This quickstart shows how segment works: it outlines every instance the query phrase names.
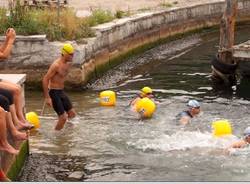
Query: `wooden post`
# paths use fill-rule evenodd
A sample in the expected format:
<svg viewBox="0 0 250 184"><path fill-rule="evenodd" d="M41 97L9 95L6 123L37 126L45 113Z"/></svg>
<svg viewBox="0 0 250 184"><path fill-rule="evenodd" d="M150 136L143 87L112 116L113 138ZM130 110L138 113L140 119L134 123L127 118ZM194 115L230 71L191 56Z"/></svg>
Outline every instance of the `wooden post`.
<svg viewBox="0 0 250 184"><path fill-rule="evenodd" d="M221 20L220 29L220 40L218 54L216 59L212 61L212 78L216 80L213 80L217 82L219 81L221 84L221 80L224 84L228 85L232 85L235 83L236 79L235 71L237 67L237 66L234 62L232 54L232 50L234 43L234 39L235 25L237 10L237 0L226 0L226 7L225 11Z"/></svg>
<svg viewBox="0 0 250 184"><path fill-rule="evenodd" d="M234 38L235 26L235 22L237 10L237 0L226 0L226 7L225 11L221 20L220 29L220 38L219 49L218 54L219 52L219 58L221 62L228 64L233 64L232 55L232 48L234 44Z"/></svg>

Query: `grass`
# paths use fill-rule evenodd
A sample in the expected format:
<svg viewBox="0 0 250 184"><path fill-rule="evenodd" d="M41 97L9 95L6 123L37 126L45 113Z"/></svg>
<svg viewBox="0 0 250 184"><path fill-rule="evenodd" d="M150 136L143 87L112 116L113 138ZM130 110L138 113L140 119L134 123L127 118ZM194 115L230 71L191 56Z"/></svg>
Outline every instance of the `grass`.
<svg viewBox="0 0 250 184"><path fill-rule="evenodd" d="M127 17L133 14L128 10L128 11L117 10L115 13L115 17L119 19L125 17Z"/></svg>
<svg viewBox="0 0 250 184"><path fill-rule="evenodd" d="M151 11L153 9L149 7L145 7L145 8L138 9L138 12L142 12Z"/></svg>
<svg viewBox="0 0 250 184"><path fill-rule="evenodd" d="M51 41L57 40L61 41L66 40L80 40L83 38L95 36L91 28L91 27L103 23L112 21L116 17L110 12L99 9L93 11L91 16L82 18L76 17L75 13L72 9L66 8L60 10L59 17L57 9L32 9L28 7L21 6L18 0L17 1L16 6L8 13L6 9L0 9L0 34L4 34L7 28L11 27L15 28L17 34L23 35L27 35L46 34L48 39Z"/></svg>
<svg viewBox="0 0 250 184"><path fill-rule="evenodd" d="M160 6L165 8L169 8L173 6L172 4L164 1L163 0L160 4Z"/></svg>

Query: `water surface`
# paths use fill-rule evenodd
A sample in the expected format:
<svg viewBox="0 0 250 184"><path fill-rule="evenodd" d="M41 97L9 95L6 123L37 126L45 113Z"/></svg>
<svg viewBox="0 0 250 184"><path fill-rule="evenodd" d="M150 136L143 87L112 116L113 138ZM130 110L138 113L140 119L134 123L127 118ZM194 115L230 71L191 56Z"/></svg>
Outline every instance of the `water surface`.
<svg viewBox="0 0 250 184"><path fill-rule="evenodd" d="M115 69L109 72L99 80L89 86L88 90L81 92L68 92L76 109L79 115L60 132L54 132L56 115L52 109L46 108L44 114L41 118L41 129L30 137L30 149L33 154L74 156L84 158L84 181L250 181L250 148L235 152L230 155L224 154L223 149L228 146L231 142L241 136L244 129L250 125L249 103L249 81L245 79L239 80L238 85L226 90L219 90L210 82L210 74L211 70L210 59L217 52L219 40L217 31L204 34L194 35L159 46L132 58ZM157 106L157 110L151 119L141 121L127 106L130 101L143 86L149 86L154 88L156 99L160 102ZM177 123L174 116L186 108L186 104L189 99L197 99L202 105L202 113L184 128ZM234 136L223 139L214 138L211 134L211 122L225 118L232 122ZM26 91L26 103L27 111L35 111L40 113L43 103L42 93ZM117 105L113 107L101 107L98 103L98 97L100 90L111 89L117 93ZM249 25L237 29L237 43L248 40L250 36ZM46 181L58 181L52 172L51 178ZM78 170L70 169L69 173ZM25 177L20 179L25 182Z"/></svg>

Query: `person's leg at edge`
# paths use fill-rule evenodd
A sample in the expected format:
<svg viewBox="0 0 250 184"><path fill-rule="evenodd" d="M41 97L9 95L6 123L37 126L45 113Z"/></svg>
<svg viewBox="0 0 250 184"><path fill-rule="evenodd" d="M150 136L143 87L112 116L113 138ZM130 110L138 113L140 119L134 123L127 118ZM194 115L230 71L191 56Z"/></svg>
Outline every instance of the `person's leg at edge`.
<svg viewBox="0 0 250 184"><path fill-rule="evenodd" d="M14 148L8 143L7 139L7 135L6 118L6 113L4 109L0 107L0 150L5 151L12 154L18 154L19 151Z"/></svg>
<svg viewBox="0 0 250 184"><path fill-rule="evenodd" d="M27 133L26 132L22 132L18 131L16 127L15 127L13 122L12 119L10 111L9 113L8 111L6 115L7 127L11 134L15 141L16 140L25 140L29 137L27 137Z"/></svg>
<svg viewBox="0 0 250 184"><path fill-rule="evenodd" d="M19 119L21 126L28 127L26 126L31 126L26 120L24 116L23 109L23 104L22 91L21 86L10 82L2 81L0 83L0 87L10 91L13 93L14 101L15 108L17 117Z"/></svg>
<svg viewBox="0 0 250 184"><path fill-rule="evenodd" d="M11 180L7 177L2 169L0 169L0 182L10 182Z"/></svg>
<svg viewBox="0 0 250 184"><path fill-rule="evenodd" d="M58 120L56 126L55 125L55 130L61 130L64 126L68 118L67 114L65 111L64 113L58 116Z"/></svg>
<svg viewBox="0 0 250 184"><path fill-rule="evenodd" d="M32 127L32 125L26 124L25 124L21 121L18 119L16 112L15 105L13 104L11 105L10 106L10 111L12 119L14 124L17 128L18 130L22 130L31 129Z"/></svg>
<svg viewBox="0 0 250 184"><path fill-rule="evenodd" d="M10 111L11 113L12 119L17 128L21 130L22 129L27 129L32 128L27 125L24 125L18 118L16 114L16 110L15 108L13 95L11 91L9 90L5 90L7 89L0 88L0 95L4 96L1 98L5 98L6 99L5 102L7 99L8 110L5 111Z"/></svg>

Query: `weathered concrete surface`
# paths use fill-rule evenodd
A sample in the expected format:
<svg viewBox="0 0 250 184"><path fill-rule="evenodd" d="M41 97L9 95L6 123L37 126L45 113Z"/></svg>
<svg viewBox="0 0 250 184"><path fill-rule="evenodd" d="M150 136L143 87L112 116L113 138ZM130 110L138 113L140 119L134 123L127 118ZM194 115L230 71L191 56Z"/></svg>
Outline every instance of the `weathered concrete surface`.
<svg viewBox="0 0 250 184"><path fill-rule="evenodd" d="M100 25L93 28L96 32L96 37L87 39L87 44L83 45L79 45L72 43L76 48L76 52L74 60L74 65L67 81L67 86L75 87L84 85L91 79L100 77L101 74L117 63L119 58L127 54L133 50L149 44L155 43L166 38L191 31L219 24L225 8L225 0L219 0L211 3L193 5L189 7L175 8L171 8L168 10L138 14L131 17L115 20L112 22ZM55 42L49 43L44 36L39 36L38 39L19 37L16 42L12 57L6 62L0 63L0 67L3 68L2 73L10 72L13 73L27 73L27 84L41 84L41 80L48 67L60 54L60 48L63 43ZM250 20L250 0L240 0L238 4L238 21L243 21Z"/></svg>
<svg viewBox="0 0 250 184"><path fill-rule="evenodd" d="M243 61L250 61L250 39L249 41L242 43L238 45L235 45L233 48L233 57L238 60Z"/></svg>

